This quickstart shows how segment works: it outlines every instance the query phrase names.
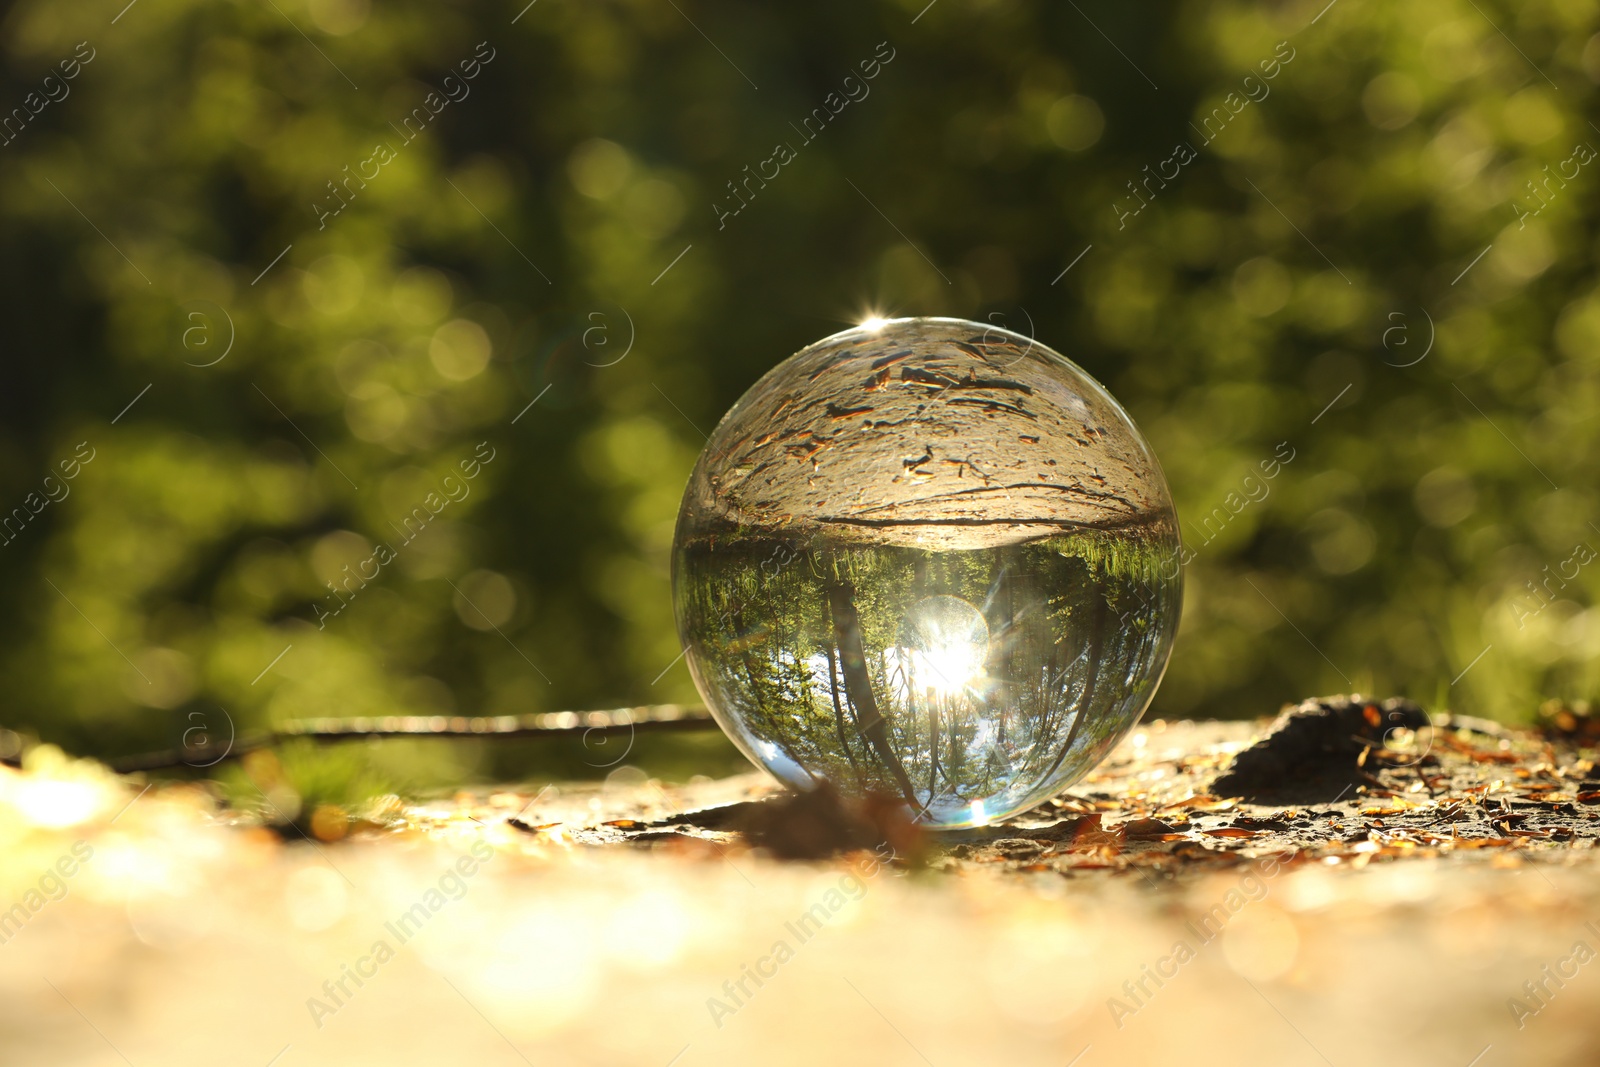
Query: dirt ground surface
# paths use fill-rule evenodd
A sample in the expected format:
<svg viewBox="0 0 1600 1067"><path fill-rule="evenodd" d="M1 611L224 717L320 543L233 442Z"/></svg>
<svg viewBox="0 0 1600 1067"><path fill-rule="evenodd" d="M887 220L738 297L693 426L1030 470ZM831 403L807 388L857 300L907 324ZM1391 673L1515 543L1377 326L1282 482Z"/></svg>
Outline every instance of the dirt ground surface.
<svg viewBox="0 0 1600 1067"><path fill-rule="evenodd" d="M39 749L22 772L0 769L0 1050L3 1065L155 1065L608 1064L687 1067L698 1064L1221 1064L1592 1065L1600 1025L1599 774L1583 727L1518 732L1467 719L1412 731L1405 708L1358 703L1323 709L1234 764L1268 724L1152 722L1139 727L1094 775L1051 803L994 826L933 837L864 809L786 797L757 774L671 787L622 770L601 786L550 785L473 790L423 803L390 802L332 841L272 831L192 786L154 786Z"/></svg>

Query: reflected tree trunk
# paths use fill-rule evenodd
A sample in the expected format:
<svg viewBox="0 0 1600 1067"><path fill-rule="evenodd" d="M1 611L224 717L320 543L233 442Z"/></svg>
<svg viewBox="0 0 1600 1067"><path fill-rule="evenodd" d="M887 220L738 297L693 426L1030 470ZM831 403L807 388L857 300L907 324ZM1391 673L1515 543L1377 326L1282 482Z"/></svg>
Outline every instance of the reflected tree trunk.
<svg viewBox="0 0 1600 1067"><path fill-rule="evenodd" d="M859 785L864 785L861 769L850 745L845 727L843 707L839 696L840 682L837 666L837 658L832 643L824 645L828 665L831 697L835 713L835 722L838 739L850 764Z"/></svg>
<svg viewBox="0 0 1600 1067"><path fill-rule="evenodd" d="M835 638L839 651L839 662L850 702L860 715L860 731L865 736L895 780L908 804L917 805L914 787L889 741L886 721L879 711L871 685L853 589L847 581L835 580L828 583L828 597Z"/></svg>
<svg viewBox="0 0 1600 1067"><path fill-rule="evenodd" d="M1013 665L1013 650L1015 638L1016 619L1009 553L1004 551L996 555L990 588L998 598L1000 615L1005 621L1000 633L1001 643L1001 654L1004 660L1004 676L1011 685L1015 684L1016 675ZM1008 722L1010 715L1009 701L1001 700L1000 705L998 732L998 744L1003 748L1006 743Z"/></svg>
<svg viewBox="0 0 1600 1067"><path fill-rule="evenodd" d="M1097 594L1091 597L1091 616L1088 627L1089 641L1086 651L1088 658L1086 666L1084 687L1067 737L1060 751L1042 777L1047 780L1054 774L1071 751L1073 744L1090 712L1096 693L1096 681L1104 648L1104 637L1106 606L1103 598Z"/></svg>

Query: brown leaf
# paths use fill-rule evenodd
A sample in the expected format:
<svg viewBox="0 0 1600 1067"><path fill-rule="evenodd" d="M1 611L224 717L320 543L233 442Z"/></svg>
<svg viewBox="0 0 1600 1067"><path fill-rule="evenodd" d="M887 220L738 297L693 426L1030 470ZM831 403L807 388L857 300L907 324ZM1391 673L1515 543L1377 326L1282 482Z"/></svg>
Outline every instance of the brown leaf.
<svg viewBox="0 0 1600 1067"><path fill-rule="evenodd" d="M1237 801L1233 799L1225 799L1206 794L1198 794L1167 804L1166 808L1186 808L1199 811L1218 811L1229 810L1237 806Z"/></svg>
<svg viewBox="0 0 1600 1067"><path fill-rule="evenodd" d="M1122 824L1117 828L1130 840L1163 840L1172 837L1183 837L1169 823L1153 818L1140 818Z"/></svg>
<svg viewBox="0 0 1600 1067"><path fill-rule="evenodd" d="M1108 831L1103 828L1101 814L1096 813L1081 820L1075 829L1072 841L1073 848L1094 847L1120 844L1124 838L1120 828Z"/></svg>

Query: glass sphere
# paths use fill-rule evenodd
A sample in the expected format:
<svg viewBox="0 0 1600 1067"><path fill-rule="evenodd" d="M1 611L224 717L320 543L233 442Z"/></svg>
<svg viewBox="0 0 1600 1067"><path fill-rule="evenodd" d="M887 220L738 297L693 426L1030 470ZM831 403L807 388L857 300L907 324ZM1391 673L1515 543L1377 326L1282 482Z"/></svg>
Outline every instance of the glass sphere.
<svg viewBox="0 0 1600 1067"><path fill-rule="evenodd" d="M806 347L764 375L721 420L695 466L681 506L674 545L673 594L677 624L695 684L718 723L749 758L791 787L804 790L826 781L848 795L874 792L901 798L922 825L949 829L985 824L1037 805L1088 773L1143 714L1165 670L1179 616L1181 576L1176 516L1158 461L1126 413L1102 386L1064 356L1013 332L954 318L911 318L869 322Z"/></svg>

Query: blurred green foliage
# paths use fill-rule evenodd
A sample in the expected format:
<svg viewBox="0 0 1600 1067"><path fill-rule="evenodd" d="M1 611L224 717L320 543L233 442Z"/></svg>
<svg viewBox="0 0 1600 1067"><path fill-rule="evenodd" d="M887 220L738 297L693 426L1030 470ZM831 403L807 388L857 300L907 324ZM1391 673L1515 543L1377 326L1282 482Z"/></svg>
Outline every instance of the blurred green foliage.
<svg viewBox="0 0 1600 1067"><path fill-rule="evenodd" d="M0 149L5 386L0 392L0 508L26 510L4 533L0 721L97 754L176 743L194 711L225 708L241 732L299 715L514 712L693 699L671 618L669 550L678 498L705 431L757 376L797 348L871 312L983 317L1035 335L1107 382L1164 460L1191 550L1184 624L1155 715L1256 715L1304 694L1359 689L1435 698L1484 715L1525 717L1543 697L1587 698L1596 687L1600 618L1589 605L1600 569L1570 564L1578 545L1596 545L1600 304L1593 272L1600 167L1572 164L1575 144L1600 145L1593 123L1600 17L1594 0L1230 3L1045 5L1006 0L899 0L775 9L716 0L369 4L367 0L95 0L83 6L23 0L4 15L5 109L22 108ZM408 544L400 526L483 441L496 458ZM781 143L795 154L733 217L730 184L760 170ZM854 101L831 103L883 43L894 54ZM1263 495L1245 482L1284 441L1295 453ZM363 586L348 577L383 541L395 557ZM808 141L799 124L818 107L840 112ZM333 583L350 603L318 626ZM61 480L82 442L95 458ZM452 757L483 769L483 746Z"/></svg>

